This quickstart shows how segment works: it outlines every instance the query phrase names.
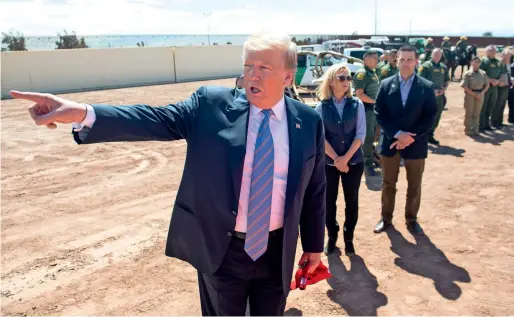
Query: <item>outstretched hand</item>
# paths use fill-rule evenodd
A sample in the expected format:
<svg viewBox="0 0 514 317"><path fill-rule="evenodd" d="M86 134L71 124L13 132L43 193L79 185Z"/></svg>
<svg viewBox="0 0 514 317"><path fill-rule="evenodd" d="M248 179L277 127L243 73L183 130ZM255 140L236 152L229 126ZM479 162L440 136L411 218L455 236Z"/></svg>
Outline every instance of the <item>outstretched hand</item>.
<svg viewBox="0 0 514 317"><path fill-rule="evenodd" d="M33 103L28 109L30 115L36 125L45 125L49 128L54 129L57 127L56 122L68 124L75 122L81 122L85 119L87 112L86 106L73 101L64 99L51 94L31 92L22 92L13 90L9 94L14 98L32 101Z"/></svg>

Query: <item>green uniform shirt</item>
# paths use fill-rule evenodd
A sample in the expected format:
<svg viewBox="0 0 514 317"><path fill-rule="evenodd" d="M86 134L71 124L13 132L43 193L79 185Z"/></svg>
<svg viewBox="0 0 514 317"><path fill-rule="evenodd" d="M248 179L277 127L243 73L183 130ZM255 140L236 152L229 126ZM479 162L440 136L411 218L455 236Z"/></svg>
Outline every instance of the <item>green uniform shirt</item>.
<svg viewBox="0 0 514 317"><path fill-rule="evenodd" d="M445 49L451 50L451 45L450 41L443 41L441 44L441 48L444 50Z"/></svg>
<svg viewBox="0 0 514 317"><path fill-rule="evenodd" d="M432 43L426 43L425 46L425 51L432 51L434 49L435 45Z"/></svg>
<svg viewBox="0 0 514 317"><path fill-rule="evenodd" d="M504 68L501 63L497 58L489 59L491 58L484 57L481 62L480 69L484 70L489 78L492 79L499 79L501 74L504 72Z"/></svg>
<svg viewBox="0 0 514 317"><path fill-rule="evenodd" d="M442 89L445 83L450 81L448 69L446 65L440 62L435 64L433 61L428 61L423 63L421 67L419 68L418 73L420 76L425 78L433 83L436 89Z"/></svg>
<svg viewBox="0 0 514 317"><path fill-rule="evenodd" d="M398 74L399 71L397 67L395 67L393 68L391 64L388 64L381 68L379 75L380 81L381 81L387 78L395 75Z"/></svg>
<svg viewBox="0 0 514 317"><path fill-rule="evenodd" d="M377 66L376 70L377 74L381 68L388 64L388 62L386 61L381 61Z"/></svg>
<svg viewBox="0 0 514 317"><path fill-rule="evenodd" d="M375 70L368 68L366 65L363 69L359 69L354 76L354 80L355 90L360 89L364 89L364 94L373 99L377 99L376 98L379 88L379 81L378 77L375 72Z"/></svg>

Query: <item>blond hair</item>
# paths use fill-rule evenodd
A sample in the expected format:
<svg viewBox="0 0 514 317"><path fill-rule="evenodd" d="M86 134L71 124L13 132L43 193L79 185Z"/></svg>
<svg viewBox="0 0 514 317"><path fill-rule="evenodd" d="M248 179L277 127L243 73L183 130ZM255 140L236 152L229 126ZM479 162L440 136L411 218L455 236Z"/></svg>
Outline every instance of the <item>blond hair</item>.
<svg viewBox="0 0 514 317"><path fill-rule="evenodd" d="M296 71L297 67L297 46L287 34L274 33L263 31L252 35L243 43L243 60L245 60L248 52L254 52L272 49L279 49L283 51L286 68Z"/></svg>
<svg viewBox="0 0 514 317"><path fill-rule="evenodd" d="M340 63L330 66L320 79L320 83L317 89L316 93L317 97L321 100L325 100L329 99L333 97L333 93L332 89L331 84L334 80L336 75L339 70L343 69L347 71L348 75L351 76L351 72L349 68L343 63ZM349 90L345 93L345 97L352 97L352 85L350 81L348 89Z"/></svg>

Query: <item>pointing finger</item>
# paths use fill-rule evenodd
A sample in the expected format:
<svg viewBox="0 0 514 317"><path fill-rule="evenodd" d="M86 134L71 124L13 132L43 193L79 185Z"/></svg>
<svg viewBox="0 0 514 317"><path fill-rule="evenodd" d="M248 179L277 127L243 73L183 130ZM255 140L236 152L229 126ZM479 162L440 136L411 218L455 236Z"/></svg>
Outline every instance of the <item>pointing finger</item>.
<svg viewBox="0 0 514 317"><path fill-rule="evenodd" d="M48 98L47 95L41 93L29 92L23 92L13 90L9 92L11 93L10 94L13 98L20 99L29 100L37 103L42 102L43 102Z"/></svg>

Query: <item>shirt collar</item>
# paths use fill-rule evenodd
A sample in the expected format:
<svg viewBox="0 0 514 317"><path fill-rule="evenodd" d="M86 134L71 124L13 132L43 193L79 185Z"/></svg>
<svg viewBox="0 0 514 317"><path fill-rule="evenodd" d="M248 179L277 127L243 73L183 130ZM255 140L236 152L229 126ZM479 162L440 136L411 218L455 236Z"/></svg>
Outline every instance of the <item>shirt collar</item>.
<svg viewBox="0 0 514 317"><path fill-rule="evenodd" d="M278 120L281 121L285 118L286 114L285 104L285 100L283 96L271 109ZM251 116L254 116L261 112L262 109L252 104L251 105L250 112Z"/></svg>
<svg viewBox="0 0 514 317"><path fill-rule="evenodd" d="M347 96L345 95L341 100L339 103L336 98L333 95L332 99L335 105L336 104L344 104L346 102Z"/></svg>
<svg viewBox="0 0 514 317"><path fill-rule="evenodd" d="M413 79L414 79L415 73L412 74L410 78L406 81L404 81L399 72L398 74L398 78L399 76L400 83L404 84L408 84L412 83Z"/></svg>

